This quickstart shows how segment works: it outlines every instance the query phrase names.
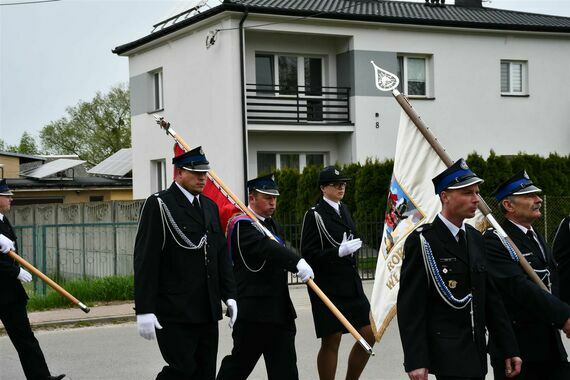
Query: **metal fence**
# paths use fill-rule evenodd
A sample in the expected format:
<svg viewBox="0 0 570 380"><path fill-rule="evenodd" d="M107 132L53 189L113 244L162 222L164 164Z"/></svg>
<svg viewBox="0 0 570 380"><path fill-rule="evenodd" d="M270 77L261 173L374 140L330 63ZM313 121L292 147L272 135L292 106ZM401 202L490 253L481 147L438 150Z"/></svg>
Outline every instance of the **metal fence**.
<svg viewBox="0 0 570 380"><path fill-rule="evenodd" d="M115 201L80 204L15 206L8 216L14 223L19 243L19 252L24 258L50 277L67 280L72 279L104 277L118 275L129 275L133 273L133 250L139 212L142 201ZM383 230L383 215L370 214L356 221L357 229L364 243L358 258L358 268L362 279L373 279ZM552 242L558 224L562 218L570 214L570 196L564 197L543 196L542 217L533 224L534 228L544 235L548 242ZM301 235L301 222L292 214L280 220L287 246L299 254ZM488 203L493 210L497 219L501 219L496 202L489 199ZM45 293L45 284L35 282L34 290ZM289 274L289 283L299 283L295 275Z"/></svg>

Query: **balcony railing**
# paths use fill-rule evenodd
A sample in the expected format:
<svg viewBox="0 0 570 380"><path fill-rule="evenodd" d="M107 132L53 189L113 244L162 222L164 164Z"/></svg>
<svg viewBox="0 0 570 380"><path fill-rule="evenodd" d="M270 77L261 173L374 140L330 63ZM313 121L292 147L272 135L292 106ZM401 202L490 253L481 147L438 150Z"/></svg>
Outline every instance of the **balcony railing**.
<svg viewBox="0 0 570 380"><path fill-rule="evenodd" d="M349 103L350 87L318 87L281 85L246 84L248 122L267 123L328 124L345 124L350 123L350 112Z"/></svg>

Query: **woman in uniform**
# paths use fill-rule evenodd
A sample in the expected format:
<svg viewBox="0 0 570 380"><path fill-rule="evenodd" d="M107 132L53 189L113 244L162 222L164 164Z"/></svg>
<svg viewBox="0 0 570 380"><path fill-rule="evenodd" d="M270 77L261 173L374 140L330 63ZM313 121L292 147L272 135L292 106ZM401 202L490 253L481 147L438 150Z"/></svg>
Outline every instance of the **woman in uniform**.
<svg viewBox="0 0 570 380"><path fill-rule="evenodd" d="M350 179L344 176L333 166L328 166L319 173L319 184L322 195L315 206L308 210L303 218L301 249L302 256L314 270L314 281L331 300L371 346L375 343L369 319L370 305L364 293L361 280L356 267L356 256L362 244L361 239L355 237L355 226L347 206L341 203L345 193L347 183ZM309 291L316 334L321 340L321 347L318 354L317 363L320 380L331 380L335 378L339 345L343 334L348 332L345 328L319 298L313 292ZM370 357L357 341L351 350L348 361L346 380L358 379Z"/></svg>

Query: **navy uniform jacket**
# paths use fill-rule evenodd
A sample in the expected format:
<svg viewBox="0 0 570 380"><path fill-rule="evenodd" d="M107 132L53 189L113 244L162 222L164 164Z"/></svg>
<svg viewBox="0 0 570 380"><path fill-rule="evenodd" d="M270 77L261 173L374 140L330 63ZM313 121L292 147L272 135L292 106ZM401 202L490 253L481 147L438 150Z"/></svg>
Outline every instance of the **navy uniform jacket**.
<svg viewBox="0 0 570 380"><path fill-rule="evenodd" d="M0 253L0 308L5 305L23 302L27 301L28 297L20 281L16 278L19 275L20 267L15 261L6 254ZM4 235L8 238L16 242L17 238L6 216L5 215L3 221L0 221L0 234Z"/></svg>
<svg viewBox="0 0 570 380"><path fill-rule="evenodd" d="M518 262L512 260L506 249L492 230L488 230L485 234L485 239L489 269L502 296L514 329L521 352L522 362L565 361L567 356L561 341L559 330L570 315L570 307L558 299L558 279L556 271L556 266L551 253L542 236L538 235L540 242L546 253L546 261L538 249L520 229L510 221L505 220L501 225L539 276L543 279L546 270L550 271L550 279L552 286L552 294L542 290L529 279ZM490 338L490 351L492 358L496 355L495 342ZM547 284L548 280L542 280Z"/></svg>
<svg viewBox="0 0 570 380"><path fill-rule="evenodd" d="M335 295L343 297L361 297L365 296L361 281L356 266L356 259L352 256L338 257L339 248L326 239L323 233L319 233L316 222L315 211L321 216L327 231L336 242L341 243L345 231L347 236L356 233L356 227L346 206L341 203L340 210L342 217L321 197L316 206L308 210L304 217L302 228L301 249L302 255L312 268L315 275L314 281L326 295ZM308 293L312 295L313 291Z"/></svg>
<svg viewBox="0 0 570 380"><path fill-rule="evenodd" d="M563 219L558 228L553 244L553 251L554 257L558 265L558 269L560 285L560 299L570 304L570 216Z"/></svg>
<svg viewBox="0 0 570 380"><path fill-rule="evenodd" d="M271 323L283 323L291 321L297 317L289 294L287 278L287 271L297 272L296 266L300 258L288 249L266 236L252 224L250 219L238 221L233 229L231 239L231 248L234 265L234 274L236 279L239 309L238 318L244 320ZM270 231L282 237L282 235L273 220L269 218L262 222Z"/></svg>
<svg viewBox="0 0 570 380"><path fill-rule="evenodd" d="M136 314L155 313L160 321L199 323L213 322L222 318L221 301L235 297L235 284L225 238L221 228L217 206L213 201L203 195L199 197L203 214L193 206L174 182L168 189L150 196L145 202L142 209L134 249L135 297ZM203 235L207 233L207 244L200 249L192 250L181 247L186 244L175 231L175 227L168 221L168 216L160 210L158 198L162 199L181 232L194 243L198 244Z"/></svg>
<svg viewBox="0 0 570 380"><path fill-rule="evenodd" d="M461 250L455 238L438 216L433 223L421 226L408 237L405 243L397 306L398 323L404 352L404 364L406 372L421 368L428 368L429 372L442 376L483 377L487 371L485 327L500 344L503 358L518 356L517 345L504 307L487 273L484 251L484 243L482 235L470 225L466 225L468 253ZM428 280L420 243L420 232L430 245L438 268L444 282L456 298L461 299L471 291L474 314L474 335L472 330L471 311L471 304L462 309L456 309L447 304L439 294L430 275Z"/></svg>

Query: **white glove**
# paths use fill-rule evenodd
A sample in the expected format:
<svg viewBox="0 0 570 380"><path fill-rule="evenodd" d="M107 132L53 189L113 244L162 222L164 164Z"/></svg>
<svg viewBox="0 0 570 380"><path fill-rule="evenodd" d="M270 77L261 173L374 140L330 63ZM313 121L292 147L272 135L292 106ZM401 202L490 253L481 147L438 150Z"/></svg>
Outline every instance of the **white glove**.
<svg viewBox="0 0 570 380"><path fill-rule="evenodd" d="M343 239L340 246L339 245L339 249L338 253L339 257L344 257L352 254L356 251L361 248L362 244L362 242L360 238L355 239L347 240L346 232L344 232L343 235Z"/></svg>
<svg viewBox="0 0 570 380"><path fill-rule="evenodd" d="M159 323L154 313L149 313L147 314L143 314L137 315L137 326L139 335L148 340L156 339L156 334L155 329L162 329L162 327Z"/></svg>
<svg viewBox="0 0 570 380"><path fill-rule="evenodd" d="M29 282L32 280L32 276L29 272L22 268L21 267L18 276L16 278L22 282Z"/></svg>
<svg viewBox="0 0 570 380"><path fill-rule="evenodd" d="M15 250L15 246L14 241L13 241L2 234L0 234L0 252L4 253L5 254L9 253L10 250L14 251Z"/></svg>
<svg viewBox="0 0 570 380"><path fill-rule="evenodd" d="M236 301L233 299L229 299L225 302L228 308L229 317L230 319L228 323L228 324L231 330L237 318L238 310Z"/></svg>
<svg viewBox="0 0 570 380"><path fill-rule="evenodd" d="M314 278L314 273L312 269L309 265L304 259L300 259L296 266L298 271L297 273L297 277L299 277L305 284L310 278Z"/></svg>

